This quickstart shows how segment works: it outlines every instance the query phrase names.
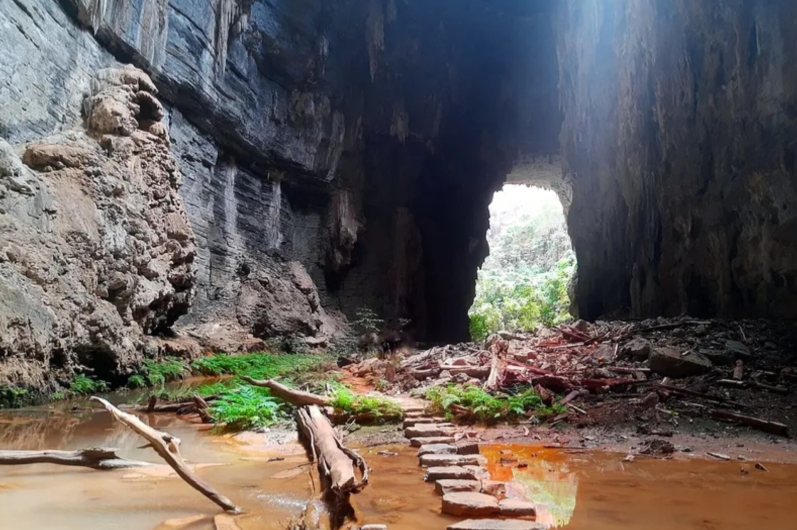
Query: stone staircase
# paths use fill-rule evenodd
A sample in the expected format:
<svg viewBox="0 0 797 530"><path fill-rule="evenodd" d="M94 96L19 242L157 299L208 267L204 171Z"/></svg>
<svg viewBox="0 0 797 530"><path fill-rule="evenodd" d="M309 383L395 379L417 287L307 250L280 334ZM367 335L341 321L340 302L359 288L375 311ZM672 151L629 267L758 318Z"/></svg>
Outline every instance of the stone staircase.
<svg viewBox="0 0 797 530"><path fill-rule="evenodd" d="M425 469L425 481L435 483L435 492L442 497L442 513L468 518L462 521L448 526L448 530L542 530L546 528L533 520L536 514L534 505L526 501L505 498L505 483L491 481L488 472L485 468L486 460L479 452L479 445L474 443L457 446L454 434L454 425L446 422L443 418L430 417L425 414L425 406L422 402L402 404L405 414L403 427L412 447L418 447L419 465Z"/></svg>

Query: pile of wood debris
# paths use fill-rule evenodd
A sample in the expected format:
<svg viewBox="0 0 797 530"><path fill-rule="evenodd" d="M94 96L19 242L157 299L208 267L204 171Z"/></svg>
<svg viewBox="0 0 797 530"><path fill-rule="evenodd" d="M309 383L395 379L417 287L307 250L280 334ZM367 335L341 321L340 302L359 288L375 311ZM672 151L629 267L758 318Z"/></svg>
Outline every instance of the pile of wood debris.
<svg viewBox="0 0 797 530"><path fill-rule="evenodd" d="M370 359L345 368L354 375L380 381L380 385L395 393L451 383L477 385L489 391L512 392L532 386L548 401L556 399L575 413L586 416L590 408L600 407L607 401L623 400L639 409L682 413L687 416L701 416L739 423L774 434L788 436L788 423L797 418L785 418L786 423L762 418L782 415L792 407L791 391L797 380L794 325L763 321L729 321L661 318L652 320L589 323L581 321L553 328L544 328L533 334L498 333L484 342L439 346L386 359Z"/></svg>

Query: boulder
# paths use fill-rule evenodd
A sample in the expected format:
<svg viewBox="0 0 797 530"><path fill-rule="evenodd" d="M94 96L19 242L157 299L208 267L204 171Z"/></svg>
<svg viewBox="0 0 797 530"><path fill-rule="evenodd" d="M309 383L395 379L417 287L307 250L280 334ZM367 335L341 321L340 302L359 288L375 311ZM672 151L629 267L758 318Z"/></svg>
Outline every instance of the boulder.
<svg viewBox="0 0 797 530"><path fill-rule="evenodd" d="M525 500L515 499L504 499L499 502L499 514L502 516L536 516L536 508L534 504Z"/></svg>
<svg viewBox="0 0 797 530"><path fill-rule="evenodd" d="M499 513L499 502L496 498L482 493L468 492L454 492L443 495L442 512L450 515L473 516L487 516Z"/></svg>
<svg viewBox="0 0 797 530"><path fill-rule="evenodd" d="M447 526L447 530L543 530L548 527L532 521L523 520L501 519L470 519Z"/></svg>
<svg viewBox="0 0 797 530"><path fill-rule="evenodd" d="M480 486L481 486L480 482L476 480L458 479L442 479L435 482L435 492L439 495L443 496L449 493L458 492L479 492Z"/></svg>
<svg viewBox="0 0 797 530"><path fill-rule="evenodd" d="M438 467L431 467L426 470L425 480L428 482L432 482L444 479L455 479L474 480L476 476L474 471L460 466L442 466Z"/></svg>
<svg viewBox="0 0 797 530"><path fill-rule="evenodd" d="M666 377L677 378L681 378L699 375L706 373L711 370L712 364L710 360L702 354L696 353L690 353L683 355L679 350L667 347L652 348L649 360L649 365L651 370L656 373Z"/></svg>
<svg viewBox="0 0 797 530"><path fill-rule="evenodd" d="M648 359L651 351L651 345L647 340L641 339L634 339L623 345L620 351L620 355L623 357L629 358L640 361L644 361Z"/></svg>

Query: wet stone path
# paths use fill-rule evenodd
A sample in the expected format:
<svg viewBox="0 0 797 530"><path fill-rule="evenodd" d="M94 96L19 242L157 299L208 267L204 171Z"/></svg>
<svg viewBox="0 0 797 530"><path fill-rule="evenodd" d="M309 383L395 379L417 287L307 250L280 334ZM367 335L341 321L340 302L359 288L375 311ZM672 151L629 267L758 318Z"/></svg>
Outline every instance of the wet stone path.
<svg viewBox="0 0 797 530"><path fill-rule="evenodd" d="M506 498L506 488L503 482L493 481L485 467L487 460L479 451L478 443L457 443L454 425L440 418L426 416L423 404L404 404L405 416L403 427L412 447L418 447L419 465L425 469L425 481L435 483L435 491L441 498L441 511L445 514L464 517L462 521L449 525L447 530L541 530L545 528L534 521L536 513L534 504L524 500Z"/></svg>

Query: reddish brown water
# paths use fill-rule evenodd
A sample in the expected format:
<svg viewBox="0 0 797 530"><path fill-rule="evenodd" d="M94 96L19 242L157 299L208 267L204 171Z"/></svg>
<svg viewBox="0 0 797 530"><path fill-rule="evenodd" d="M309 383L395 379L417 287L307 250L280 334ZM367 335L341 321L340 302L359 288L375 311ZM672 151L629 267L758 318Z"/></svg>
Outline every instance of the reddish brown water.
<svg viewBox="0 0 797 530"><path fill-rule="evenodd" d="M624 463L623 455L600 452L573 454L525 446L494 446L485 451L493 479L508 481L508 495L537 502L540 522L570 530L636 529L641 530L702 530L797 529L797 514L793 505L797 491L797 465L767 463L769 472L755 470L751 462L749 474L740 473L740 462L637 460ZM0 529L129 530L162 528L165 520L204 514L210 516L218 513L216 506L175 477L143 475L133 470L105 472L43 465L0 468ZM251 434L234 439L210 435L204 428L167 416L150 416L149 421L181 438L184 457L189 461L224 465L198 468L197 473L245 508L246 514L236 519L242 529L283 529L288 518L298 513L314 493L305 459L298 445L262 446L265 436ZM440 501L418 467L414 449L403 446L362 450L373 471L371 485L356 497L355 504L363 523L386 523L391 530L428 530L444 528L456 519L439 514ZM0 447L7 449L73 449L98 445L119 447L124 456L158 462L152 450L136 448L142 443L137 436L112 423L105 412L78 414L68 412L6 414L0 417ZM498 463L506 450L528 467L503 466ZM195 530L213 528L209 517L188 527ZM376 452L386 449L400 453L396 456L380 456ZM266 462L268 456L283 455L284 461Z"/></svg>

